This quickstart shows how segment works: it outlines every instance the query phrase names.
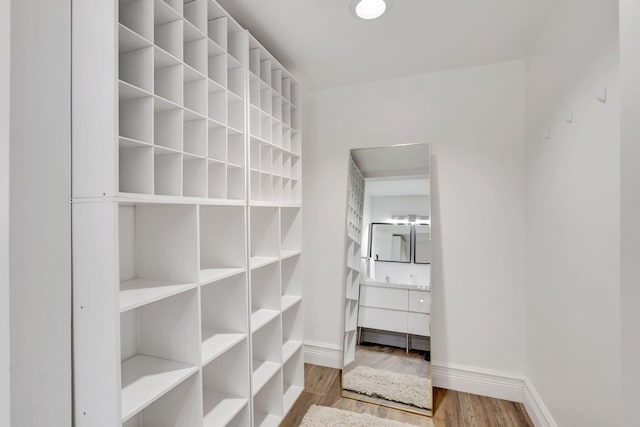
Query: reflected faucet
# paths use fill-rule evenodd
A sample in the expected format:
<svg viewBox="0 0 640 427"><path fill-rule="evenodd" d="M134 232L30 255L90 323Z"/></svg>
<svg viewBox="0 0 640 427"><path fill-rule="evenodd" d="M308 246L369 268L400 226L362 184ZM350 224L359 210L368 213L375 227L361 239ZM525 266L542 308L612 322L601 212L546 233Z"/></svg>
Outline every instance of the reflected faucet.
<svg viewBox="0 0 640 427"><path fill-rule="evenodd" d="M387 275L385 279L386 283L390 283L390 277Z"/></svg>

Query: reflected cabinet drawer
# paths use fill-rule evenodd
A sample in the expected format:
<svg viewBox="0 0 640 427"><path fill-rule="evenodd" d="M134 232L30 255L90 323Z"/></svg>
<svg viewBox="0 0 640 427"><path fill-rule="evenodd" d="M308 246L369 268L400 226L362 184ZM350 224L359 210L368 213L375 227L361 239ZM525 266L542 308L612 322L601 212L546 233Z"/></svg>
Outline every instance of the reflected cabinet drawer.
<svg viewBox="0 0 640 427"><path fill-rule="evenodd" d="M407 312L366 307L360 307L358 318L358 326L368 328L394 332L407 333Z"/></svg>
<svg viewBox="0 0 640 427"><path fill-rule="evenodd" d="M399 310L408 310L407 291L406 289L398 289L361 285L360 305L363 306Z"/></svg>
<svg viewBox="0 0 640 427"><path fill-rule="evenodd" d="M426 291L421 291L409 290L409 311L428 314L430 313L431 299L430 292Z"/></svg>
<svg viewBox="0 0 640 427"><path fill-rule="evenodd" d="M430 315L428 314L408 313L408 333L418 335L426 336L430 336Z"/></svg>

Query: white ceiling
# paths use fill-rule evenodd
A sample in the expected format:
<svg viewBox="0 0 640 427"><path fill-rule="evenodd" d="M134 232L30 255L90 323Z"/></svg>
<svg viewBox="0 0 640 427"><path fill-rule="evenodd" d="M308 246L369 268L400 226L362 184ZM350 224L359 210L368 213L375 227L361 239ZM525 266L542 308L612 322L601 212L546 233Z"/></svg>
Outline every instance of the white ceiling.
<svg viewBox="0 0 640 427"><path fill-rule="evenodd" d="M529 40L543 24L557 0L394 0L388 12L379 19L366 21L355 18L350 9L351 0L218 0L241 25L250 30L273 55L296 76L307 90L313 90L444 70L499 62L523 57Z"/></svg>

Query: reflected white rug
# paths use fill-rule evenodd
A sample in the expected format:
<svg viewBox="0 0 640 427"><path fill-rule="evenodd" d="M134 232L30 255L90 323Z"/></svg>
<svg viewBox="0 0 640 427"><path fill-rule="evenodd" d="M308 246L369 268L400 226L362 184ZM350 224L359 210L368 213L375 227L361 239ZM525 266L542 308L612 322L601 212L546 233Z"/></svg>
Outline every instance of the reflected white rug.
<svg viewBox="0 0 640 427"><path fill-rule="evenodd" d="M415 427L414 425L403 423L396 421L379 418L368 414L362 414L334 408L312 405L309 409L301 422L300 427L389 427Z"/></svg>
<svg viewBox="0 0 640 427"><path fill-rule="evenodd" d="M344 375L343 382L343 389L373 397L381 398L392 401L415 406L419 408L431 409L431 387L429 378L421 378L417 376L400 374L383 370L376 369L365 366L359 366Z"/></svg>

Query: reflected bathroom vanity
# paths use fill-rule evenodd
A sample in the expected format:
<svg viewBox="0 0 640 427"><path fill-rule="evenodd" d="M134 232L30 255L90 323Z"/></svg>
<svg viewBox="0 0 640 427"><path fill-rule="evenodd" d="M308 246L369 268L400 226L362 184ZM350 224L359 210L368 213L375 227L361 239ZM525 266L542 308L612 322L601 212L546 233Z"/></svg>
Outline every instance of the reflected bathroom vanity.
<svg viewBox="0 0 640 427"><path fill-rule="evenodd" d="M431 299L429 286L367 281L361 283L360 290L358 325L358 343L364 341L399 347L402 343L402 337L396 334L404 334L406 351L413 350L416 344L419 349L425 350L429 349L424 341L430 336L430 321Z"/></svg>

